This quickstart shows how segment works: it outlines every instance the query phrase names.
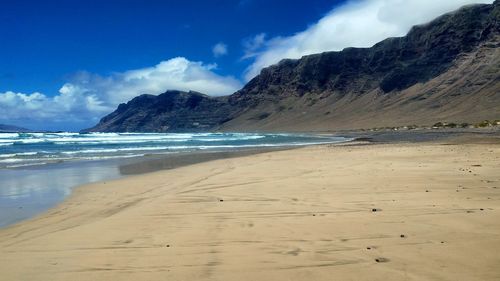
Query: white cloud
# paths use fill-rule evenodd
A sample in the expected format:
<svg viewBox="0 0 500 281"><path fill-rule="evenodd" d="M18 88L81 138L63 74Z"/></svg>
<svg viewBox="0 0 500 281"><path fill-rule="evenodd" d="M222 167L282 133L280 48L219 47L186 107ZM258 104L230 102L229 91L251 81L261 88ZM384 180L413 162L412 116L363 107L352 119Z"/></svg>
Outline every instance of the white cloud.
<svg viewBox="0 0 500 281"><path fill-rule="evenodd" d="M230 76L222 76L215 73L216 64L204 64L201 62L194 62L182 57L177 57L160 63L153 67L127 71L123 73L119 73L104 79L97 79L87 84L97 85L104 92L108 102L113 104L126 101L142 93L157 94L163 93L168 89L174 89L187 91L190 90L198 91L212 96L227 95L236 91L242 86L240 81Z"/></svg>
<svg viewBox="0 0 500 281"><path fill-rule="evenodd" d="M249 80L258 74L262 68L276 63L285 58L299 58L305 55L327 51L338 51L348 47L369 47L388 37L401 36L405 35L413 25L425 23L430 21L440 15L454 10L466 4L479 3L492 3L492 0L366 0L350 1L340 7L336 8L307 29L292 36L271 38L264 43L264 48L257 53L251 52L245 52L244 58L255 57L254 61L245 72L245 79Z"/></svg>
<svg viewBox="0 0 500 281"><path fill-rule="evenodd" d="M160 63L155 66L118 73L105 77L86 72L78 73L62 86L57 94L53 96L49 96L36 92L31 94L19 93L8 91L0 94L0 123L7 123L41 128L44 124L56 123L65 128L78 129L74 126L90 126L94 124L104 115L114 110L119 103L123 103L141 94L159 94L171 89L187 91L192 90L214 96L231 94L243 86L240 81L230 76L222 76L215 73L216 65L190 61L182 57L177 57Z"/></svg>
<svg viewBox="0 0 500 281"><path fill-rule="evenodd" d="M260 49L265 45L266 41L266 35L265 33L261 33L249 38L243 40L244 56L243 55L242 59L252 58L258 55L259 48Z"/></svg>
<svg viewBox="0 0 500 281"><path fill-rule="evenodd" d="M45 95L37 92L31 94L17 93L9 91L0 94L0 107L2 111L2 115L0 115L0 123L15 124L33 128L46 129L53 129L58 127L52 127L53 124L57 124L68 123L68 120L75 124L93 122L97 121L102 115L112 110L112 107L106 106L94 95L84 95L74 91L67 91L66 86L62 87L58 95L51 97Z"/></svg>
<svg viewBox="0 0 500 281"><path fill-rule="evenodd" d="M215 45L214 45L212 49L212 54L213 52L214 57L219 57L227 54L228 53L228 49L227 45L221 42L220 42Z"/></svg>

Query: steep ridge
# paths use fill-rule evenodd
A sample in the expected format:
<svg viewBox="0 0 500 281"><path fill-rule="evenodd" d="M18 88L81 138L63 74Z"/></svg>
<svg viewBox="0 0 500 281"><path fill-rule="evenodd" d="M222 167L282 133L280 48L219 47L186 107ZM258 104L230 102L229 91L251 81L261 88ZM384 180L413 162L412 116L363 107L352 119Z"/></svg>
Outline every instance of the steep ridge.
<svg viewBox="0 0 500 281"><path fill-rule="evenodd" d="M85 131L116 132L133 132L137 131L146 132L161 132L174 131L178 132L187 131L205 131L216 127L225 122L231 114L231 109L228 103L219 98L213 98L203 94L191 91L187 92L177 91L169 91L157 96L144 94L137 97L125 104L120 104L114 112L106 116L94 127Z"/></svg>
<svg viewBox="0 0 500 281"><path fill-rule="evenodd" d="M382 126L421 125L440 121L469 122L500 118L500 1L496 0L494 4L466 6L454 12L442 16L427 24L416 26L404 37L387 39L369 48L348 48L338 52L328 52L306 56L296 60L286 59L277 64L264 69L242 89L230 96L215 98L192 92L170 91L159 96L144 95L136 98L125 105L120 105L116 111L105 117L90 131L170 131L217 130L308 131L363 128Z"/></svg>

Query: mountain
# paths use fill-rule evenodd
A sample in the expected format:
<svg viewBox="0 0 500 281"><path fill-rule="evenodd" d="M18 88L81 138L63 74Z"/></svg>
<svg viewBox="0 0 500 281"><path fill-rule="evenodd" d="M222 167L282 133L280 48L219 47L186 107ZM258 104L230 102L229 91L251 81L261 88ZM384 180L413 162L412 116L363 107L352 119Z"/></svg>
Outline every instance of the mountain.
<svg viewBox="0 0 500 281"><path fill-rule="evenodd" d="M442 16L429 23L413 27L405 37L389 38L369 48L347 48L339 52L328 52L305 56L298 60L286 59L275 65L266 68L239 91L227 97L212 97L193 92L169 91L159 96L143 95L119 106L117 110L104 118L89 131L183 131L206 130L249 131L255 130L270 131L306 131L365 128L384 126L423 125L440 121L463 122L474 122L486 119L499 119L500 110L500 0L492 4L466 6L456 11Z"/></svg>
<svg viewBox="0 0 500 281"><path fill-rule="evenodd" d="M85 131L97 131L130 132L139 131L144 132L191 131L206 131L217 127L227 121L228 116L231 116L233 112L231 107L224 98L213 98L197 92L168 91L158 96L144 94L134 98L126 104L120 104L114 112L106 116L94 127Z"/></svg>
<svg viewBox="0 0 500 281"><path fill-rule="evenodd" d="M0 133L10 133L27 132L31 132L31 130L24 128L11 125L0 124Z"/></svg>

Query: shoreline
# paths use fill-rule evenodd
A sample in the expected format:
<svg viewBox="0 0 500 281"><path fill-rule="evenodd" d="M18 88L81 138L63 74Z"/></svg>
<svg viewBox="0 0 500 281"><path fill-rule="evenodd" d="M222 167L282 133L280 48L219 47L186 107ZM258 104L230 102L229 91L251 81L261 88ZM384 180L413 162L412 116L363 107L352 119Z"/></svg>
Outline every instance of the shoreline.
<svg viewBox="0 0 500 281"><path fill-rule="evenodd" d="M10 187L4 193L0 193L0 205L4 211L0 215L0 230L44 214L65 201L75 189L81 186L129 177L163 170L167 170L219 159L226 159L268 152L300 148L307 145L286 145L282 146L244 147L235 149L211 150L199 150L164 154L160 153L154 153L127 158L115 158L99 160L76 160L50 164L0 170L0 174L8 178L7 182L3 182L4 186ZM37 197L35 201L22 198L27 193L34 193ZM52 173L58 174L58 179L54 185ZM29 178L25 181L15 180ZM20 199L12 201L12 198ZM52 186L50 189L45 186Z"/></svg>
<svg viewBox="0 0 500 281"><path fill-rule="evenodd" d="M332 275L344 280L495 280L499 277L500 226L496 223L500 217L500 177L496 172L500 167L500 142L496 132L493 136L463 137L422 142L373 143L368 145L350 143L314 146L221 159L81 186L59 205L48 212L31 219L0 230L0 268L6 279L61 280L165 279L180 280L251 280L262 279L285 280L330 280Z"/></svg>
<svg viewBox="0 0 500 281"><path fill-rule="evenodd" d="M104 167L105 172L92 180L80 181L73 183L65 184L57 189L60 194L56 195L30 209L29 202L25 204L6 204L4 214L10 213L14 214L10 219L3 218L4 223L0 225L0 230L44 214L60 204L64 203L75 189L81 186L159 171L179 168L185 166L221 159L226 159L276 151L295 149L318 145L331 145L329 144L315 144L315 145L272 147L250 147L233 150L215 151L196 151L167 154L149 154L137 157L101 160L81 160L50 164L43 166L35 166L18 169L7 169L7 171L20 171L24 170L39 171L56 171L62 167L67 170L72 168L79 169L83 166L95 170L100 170ZM361 130L348 130L337 132L326 132L320 133L329 136L350 138L351 140L333 144L339 145L415 143L424 142L447 142L453 143L468 142L500 142L500 127L495 127L489 128L424 129L398 131L388 130L373 131ZM75 177L75 175L69 175L66 177Z"/></svg>

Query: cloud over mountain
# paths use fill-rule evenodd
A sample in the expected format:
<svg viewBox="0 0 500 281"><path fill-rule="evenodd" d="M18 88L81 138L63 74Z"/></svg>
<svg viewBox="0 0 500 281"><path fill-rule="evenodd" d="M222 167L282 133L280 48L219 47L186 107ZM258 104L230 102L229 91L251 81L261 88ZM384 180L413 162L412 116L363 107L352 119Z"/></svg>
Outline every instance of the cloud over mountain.
<svg viewBox="0 0 500 281"><path fill-rule="evenodd" d="M62 86L56 96L50 96L37 92L30 94L8 91L0 94L0 107L3 113L0 117L0 123L32 124L36 127L38 122L42 124L47 121L66 123L70 120L77 126L83 126L92 124L105 114L110 112L120 103L125 102L142 93L155 94L164 93L167 89L190 90L202 92L213 96L231 94L242 86L240 81L230 76L222 76L215 73L216 65L192 61L182 57L178 57L161 62L155 66L131 70L106 76L102 76L86 72L78 73Z"/></svg>
<svg viewBox="0 0 500 281"><path fill-rule="evenodd" d="M442 0L438 1L432 0L363 0L359 1L351 1L331 11L317 22L303 31L290 36L282 37L273 37L262 43L263 35L257 35L254 41L259 43L260 48L259 52L246 46L256 46L246 42L244 58L255 57L254 61L247 69L244 76L247 81L256 76L262 68L276 63L285 58L299 58L305 55L329 51L337 51L347 47L369 47L386 38L405 35L413 25L425 23L440 15L454 10L464 5L476 3L492 3L494 0Z"/></svg>

